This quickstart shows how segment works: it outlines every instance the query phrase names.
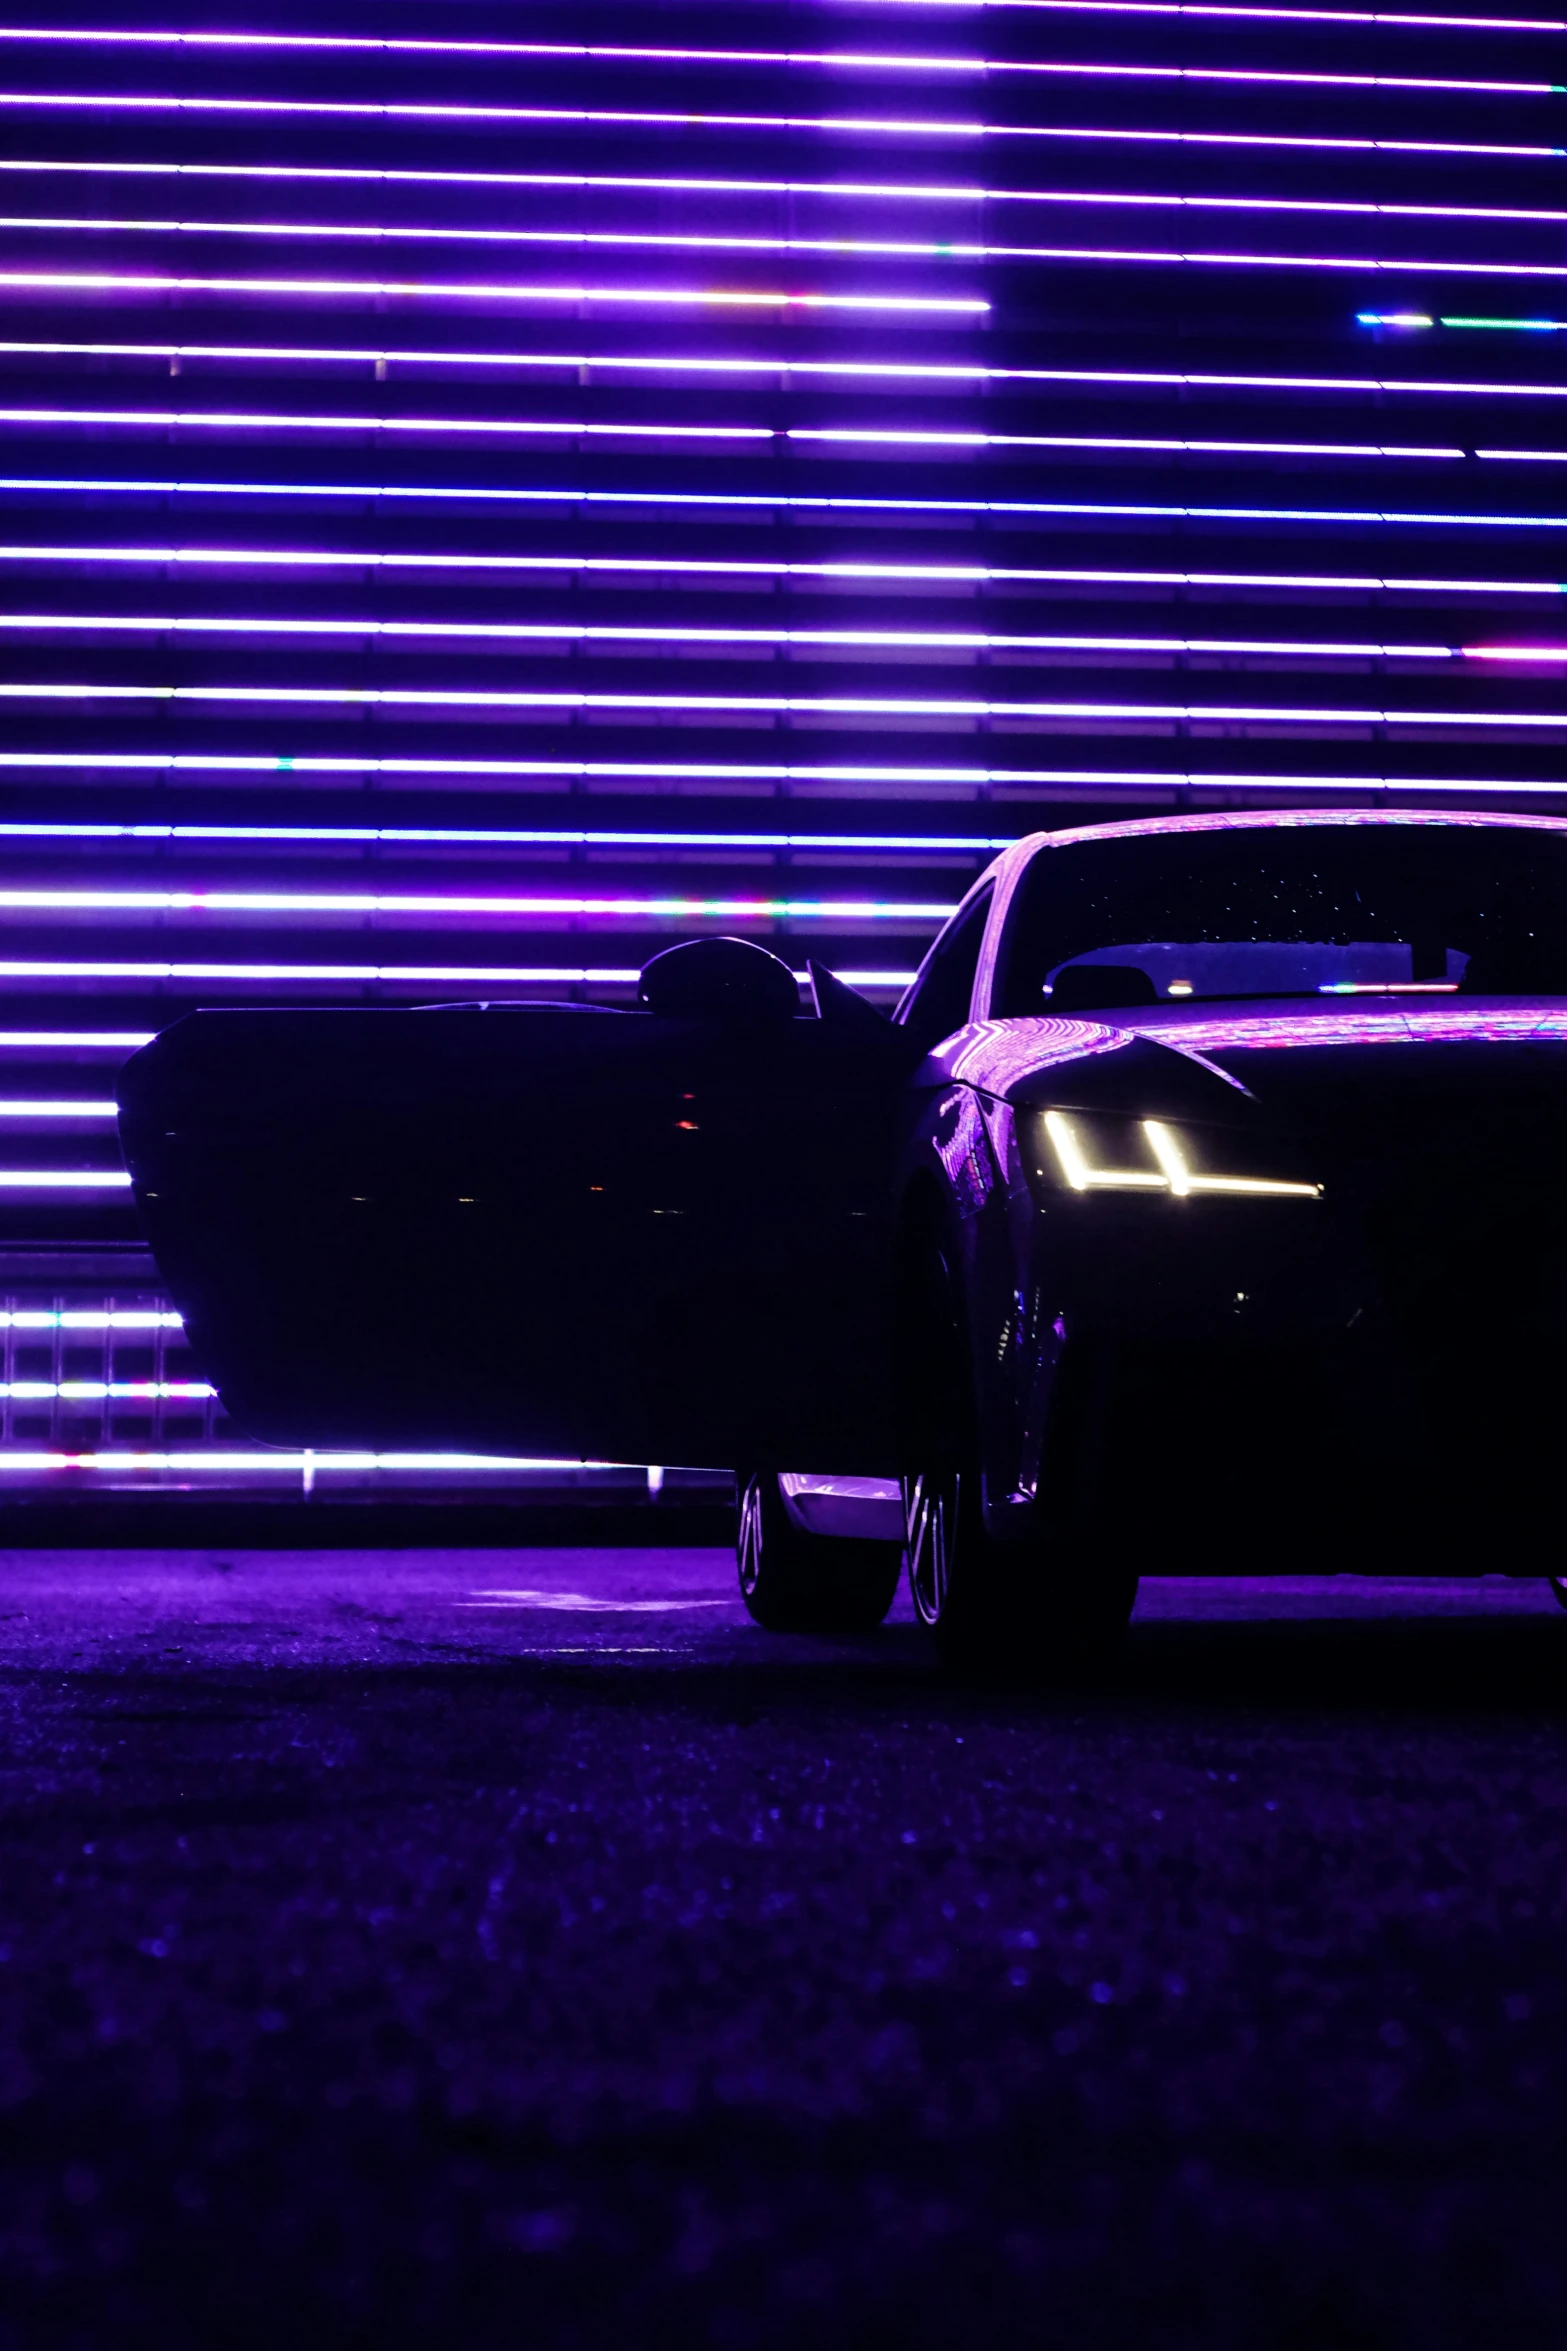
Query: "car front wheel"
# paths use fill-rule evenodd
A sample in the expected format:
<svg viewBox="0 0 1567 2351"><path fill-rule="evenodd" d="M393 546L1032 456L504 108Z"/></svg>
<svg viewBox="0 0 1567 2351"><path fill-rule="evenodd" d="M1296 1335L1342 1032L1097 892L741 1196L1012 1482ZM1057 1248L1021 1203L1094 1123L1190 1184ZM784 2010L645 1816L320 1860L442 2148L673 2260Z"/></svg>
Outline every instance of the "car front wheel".
<svg viewBox="0 0 1567 2351"><path fill-rule="evenodd" d="M906 1553L913 1606L947 1661L959 1667L1028 1675L1075 1674L1107 1660L1123 1634L1135 1603L1139 1578L1078 1535L1067 1556L1036 1536L1001 1542L987 1531L982 1504L978 1420L956 1287L941 1253L933 1246L921 1258L911 1283L904 1419Z"/></svg>
<svg viewBox="0 0 1567 2351"><path fill-rule="evenodd" d="M896 1593L902 1558L897 1543L813 1535L797 1527L787 1511L775 1471L759 1470L738 1475L737 1560L741 1597L752 1620L771 1632L840 1633L870 1631L882 1623Z"/></svg>

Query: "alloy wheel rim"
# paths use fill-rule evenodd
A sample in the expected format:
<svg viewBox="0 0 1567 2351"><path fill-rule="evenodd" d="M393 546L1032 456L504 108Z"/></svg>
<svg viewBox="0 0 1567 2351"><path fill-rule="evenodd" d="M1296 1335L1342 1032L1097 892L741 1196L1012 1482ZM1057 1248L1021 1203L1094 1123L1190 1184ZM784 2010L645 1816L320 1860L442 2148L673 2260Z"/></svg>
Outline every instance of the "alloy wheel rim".
<svg viewBox="0 0 1567 2351"><path fill-rule="evenodd" d="M739 1532L739 1578L742 1595L749 1596L755 1593L760 1578L763 1541L761 1484L757 1477L747 1482L741 1497Z"/></svg>
<svg viewBox="0 0 1567 2351"><path fill-rule="evenodd" d="M908 1511L909 1582L916 1612L926 1625L936 1626L945 1610L950 1580L951 1533L958 1492L958 1475L953 1473L949 1481L922 1473L911 1482Z"/></svg>

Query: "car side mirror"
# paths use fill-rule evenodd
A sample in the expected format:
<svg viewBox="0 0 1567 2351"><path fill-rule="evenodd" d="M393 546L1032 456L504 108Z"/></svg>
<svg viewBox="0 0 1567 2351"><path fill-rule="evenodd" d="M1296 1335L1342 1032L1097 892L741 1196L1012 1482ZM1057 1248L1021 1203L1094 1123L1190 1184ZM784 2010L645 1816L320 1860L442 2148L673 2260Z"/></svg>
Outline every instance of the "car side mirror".
<svg viewBox="0 0 1567 2351"><path fill-rule="evenodd" d="M638 1002L648 1011L666 1017L713 1020L731 1024L764 1024L795 1018L800 1012L800 990L790 967L766 949L740 938L718 937L680 943L653 957L639 975Z"/></svg>

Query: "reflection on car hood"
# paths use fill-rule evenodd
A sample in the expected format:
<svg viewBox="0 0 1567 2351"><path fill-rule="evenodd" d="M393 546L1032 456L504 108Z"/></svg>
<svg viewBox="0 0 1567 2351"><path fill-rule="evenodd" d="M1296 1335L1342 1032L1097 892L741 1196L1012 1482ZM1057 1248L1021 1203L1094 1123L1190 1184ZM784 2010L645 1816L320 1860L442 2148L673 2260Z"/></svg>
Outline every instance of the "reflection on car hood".
<svg viewBox="0 0 1567 2351"><path fill-rule="evenodd" d="M1282 1055L1305 1052L1319 1074L1325 1057L1358 1061L1367 1049L1392 1047L1514 1048L1497 1058L1515 1063L1517 1047L1567 1048L1567 1000L1473 999L1460 1002L1427 998L1349 1008L1342 999L1274 1001L1252 1005L1179 1005L1111 1011L1088 1018L1044 1016L971 1024L930 1057L920 1074L928 1083L955 1080L987 1093L1008 1095L1048 1072L1148 1045L1161 1047L1233 1086L1262 1095L1293 1091Z"/></svg>

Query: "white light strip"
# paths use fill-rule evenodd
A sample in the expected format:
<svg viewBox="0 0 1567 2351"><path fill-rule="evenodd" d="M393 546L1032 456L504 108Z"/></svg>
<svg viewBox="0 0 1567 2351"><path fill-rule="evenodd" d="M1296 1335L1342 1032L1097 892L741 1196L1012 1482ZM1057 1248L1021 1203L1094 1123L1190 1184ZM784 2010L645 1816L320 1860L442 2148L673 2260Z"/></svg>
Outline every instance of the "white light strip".
<svg viewBox="0 0 1567 2351"><path fill-rule="evenodd" d="M98 979L129 982L167 982L241 986L255 983L324 985L347 988L367 985L484 987L522 985L632 986L641 978L638 967L564 967L378 966L370 965L9 959L0 961L0 979ZM0 1173L0 1186L36 1183L125 1184L128 1177L104 1175L38 1176ZM912 971L839 971L837 975L851 985L883 987L906 986L914 975ZM9 1039L0 1031L0 1046Z"/></svg>
<svg viewBox="0 0 1567 2351"><path fill-rule="evenodd" d="M48 913L272 914L293 918L316 915L442 917L493 920L533 917L565 921L581 918L660 921L669 919L820 920L943 922L957 909L953 902L888 902L866 899L836 900L671 894L663 896L579 895L476 896L471 894L260 891L213 889L35 889L0 887L0 912L28 914Z"/></svg>
<svg viewBox="0 0 1567 2351"><path fill-rule="evenodd" d="M217 1391L207 1382L105 1381L73 1380L57 1382L21 1380L0 1383L0 1397L16 1401L39 1401L49 1399L69 1401L140 1400L203 1400L212 1398Z"/></svg>
<svg viewBox="0 0 1567 2351"><path fill-rule="evenodd" d="M17 29L0 34L0 38L48 43L83 42L106 47L136 43L164 48L223 47L228 50L349 51L387 55L457 55L518 62L720 65L741 69L813 69L995 77L1010 75L1080 79L1137 79L1526 96L1556 95L1562 86L1552 83L1114 62L1021 60L970 56L732 49L685 46L546 42L492 42L405 38L377 39L321 35L100 32ZM337 113L538 118L539 109L358 103L331 107ZM262 100L195 100L183 104L238 105L275 112L302 110L301 102ZM75 102L93 105L137 103L95 95ZM569 110L547 109L557 117Z"/></svg>
<svg viewBox="0 0 1567 2351"><path fill-rule="evenodd" d="M1475 650L1461 645L1369 640L1243 639L1068 633L1006 634L977 631L797 628L758 629L605 624L382 621L367 618L295 619L250 615L169 615L0 613L0 632L279 637L297 640L351 638L537 645L584 642L622 647L653 645L852 650L868 654L1021 651L1235 658L1448 661L1468 659ZM1567 659L1567 645L1484 648L1485 659Z"/></svg>
<svg viewBox="0 0 1567 2351"><path fill-rule="evenodd" d="M1412 777L1352 773L1302 774L1160 769L1010 768L838 763L818 766L754 762L638 761L402 759L357 755L344 758L207 754L0 752L0 767L44 773L94 771L109 773L394 776L444 777L461 775L560 777L593 784L609 780L763 783L775 789L843 785L864 793L878 786L987 792L1055 787L1093 790L1138 789L1332 793L1513 794L1567 794L1567 783L1476 776ZM165 837L162 826L148 828L149 837Z"/></svg>
<svg viewBox="0 0 1567 2351"><path fill-rule="evenodd" d="M117 1105L112 1101L68 1100L59 1099L17 1100L0 1100L0 1119L37 1120L78 1119L111 1120L117 1117Z"/></svg>
<svg viewBox="0 0 1567 2351"><path fill-rule="evenodd" d="M227 481L221 479L0 476L0 491L58 494L296 498L513 506L648 509L676 508L699 512L888 513L927 515L1089 516L1117 520L1255 521L1274 526L1293 523L1333 525L1567 530L1567 514L1500 514L1436 510L1279 508L1095 501L899 497L777 492L595 490L569 487L525 488L477 484Z"/></svg>
<svg viewBox="0 0 1567 2351"><path fill-rule="evenodd" d="M1567 32L1567 23L1554 20L1454 16L1282 6L1228 5L1222 0L860 0L860 5L907 7L1018 9L1069 15L1102 14L1202 20L1207 19L1310 23L1387 29L1468 30L1548 34Z"/></svg>
<svg viewBox="0 0 1567 2351"><path fill-rule="evenodd" d="M1463 460L1471 453L1460 447L1381 444L1158 438L1143 436L1006 434L934 429L805 428L599 423L579 420L459 419L271 411L117 410L0 406L0 424L92 426L118 429L380 433L708 441L778 444L789 441L825 445L829 455L840 445L862 448L958 450L1018 448L1111 452L1232 455L1241 457L1306 456L1334 460ZM1567 461L1567 451L1525 452L1480 449L1477 458L1510 457L1538 461Z"/></svg>
<svg viewBox="0 0 1567 2351"><path fill-rule="evenodd" d="M0 406L0 423L170 429L333 431L480 435L775 443L786 436L769 427L755 426L586 422L582 419L542 420L296 414L283 411L241 412L204 412L185 410L117 410Z"/></svg>
<svg viewBox="0 0 1567 2351"><path fill-rule="evenodd" d="M977 316L989 311L989 303L981 299L669 287L622 287L551 284L476 284L465 282L374 281L337 279L194 277L128 272L0 271L0 287L42 292L208 292L359 299L434 298L492 303L515 301L782 311L836 311L941 316Z"/></svg>
<svg viewBox="0 0 1567 2351"><path fill-rule="evenodd" d="M505 1457L455 1453L384 1453L193 1450L161 1452L141 1451L99 1451L83 1453L17 1450L0 1446L0 1474L75 1470L120 1475L131 1473L279 1473L297 1477L312 1471L317 1477L333 1474L398 1473L506 1474L514 1472L604 1470L627 1466L603 1461L538 1457Z"/></svg>
<svg viewBox="0 0 1567 2351"><path fill-rule="evenodd" d="M42 1030L0 1030L0 1050L73 1050L129 1053L150 1044L156 1032Z"/></svg>
<svg viewBox="0 0 1567 2351"><path fill-rule="evenodd" d="M383 370L399 366L615 372L753 377L827 378L870 383L1036 383L1143 386L1473 397L1567 398L1567 383L1455 382L1431 379L1267 376L1139 370L1008 368L961 362L870 361L742 356L481 352L405 348L125 342L0 341L0 354L351 365Z"/></svg>
<svg viewBox="0 0 1567 2351"><path fill-rule="evenodd" d="M171 1311L126 1309L100 1310L20 1310L0 1311L0 1328L24 1330L120 1330L183 1329L183 1317Z"/></svg>
<svg viewBox="0 0 1567 2351"><path fill-rule="evenodd" d="M0 1169L0 1190L108 1190L128 1188L131 1180L128 1174L119 1171L45 1170Z"/></svg>
<svg viewBox="0 0 1567 2351"><path fill-rule="evenodd" d="M1173 704L1073 700L997 702L976 700L827 696L611 693L333 688L156 686L0 682L0 700L23 702L148 702L236 707L526 709L755 713L861 718L953 719L963 721L1033 718L1191 723L1552 728L1567 726L1561 713L1472 710L1400 710L1287 705Z"/></svg>
<svg viewBox="0 0 1567 2351"><path fill-rule="evenodd" d="M1112 207L1231 211L1564 224L1567 213L1542 207L1443 205L1348 198L1337 199L1139 190L1018 189L917 182L806 181L665 174L455 171L451 170L112 159L0 158L0 171L28 175L238 180L268 183L406 185L589 192L814 197L835 200L909 202L969 205L1028 204L1077 208ZM505 239L515 231L443 229L427 232L407 230L397 234ZM852 240L834 240L823 249L849 252L869 249ZM314 224L300 234L336 234L328 224ZM957 249L944 245L927 248L939 254ZM560 242L576 233L559 231Z"/></svg>
<svg viewBox="0 0 1567 2351"><path fill-rule="evenodd" d="M596 251L699 252L918 260L1056 262L1096 261L1150 265L1190 264L1269 268L1311 268L1429 275L1567 277L1567 267L1505 260L1371 257L1006 245L966 242L762 235L717 231L539 229L158 219L64 216L0 216L0 230L43 233L265 238L275 243L306 240L387 245L475 244ZM774 293L708 296L676 291L578 291L580 299L778 302L808 299ZM974 300L958 305L924 301L812 296L811 303L859 307L984 310L989 305ZM90 283L187 283L201 289L245 290L245 281L122 279L118 275ZM353 289L361 292L469 293L443 285ZM540 288L485 288L495 298L537 297ZM314 283L282 289L268 281L262 290L321 291Z"/></svg>
<svg viewBox="0 0 1567 2351"><path fill-rule="evenodd" d="M753 578L965 587L999 582L1073 586L1148 586L1173 589L1210 588L1288 592L1406 593L1423 595L1564 596L1567 584L1556 580L1453 579L1330 573L1226 572L875 562L803 562L687 557L675 550L655 557L452 553L31 543L0 545L0 563L104 563L333 570L522 574L732 578Z"/></svg>
<svg viewBox="0 0 1567 2351"><path fill-rule="evenodd" d="M805 117L596 108L475 106L104 93L3 92L0 107L18 111L87 112L365 120L592 125L614 124L658 129L844 133L856 137L949 137L968 140L1013 138L1278 149L1456 156L1493 156L1515 160L1558 159L1565 151L1558 147L1495 142L1130 129L874 116ZM1367 86L1390 86L1369 76Z"/></svg>

